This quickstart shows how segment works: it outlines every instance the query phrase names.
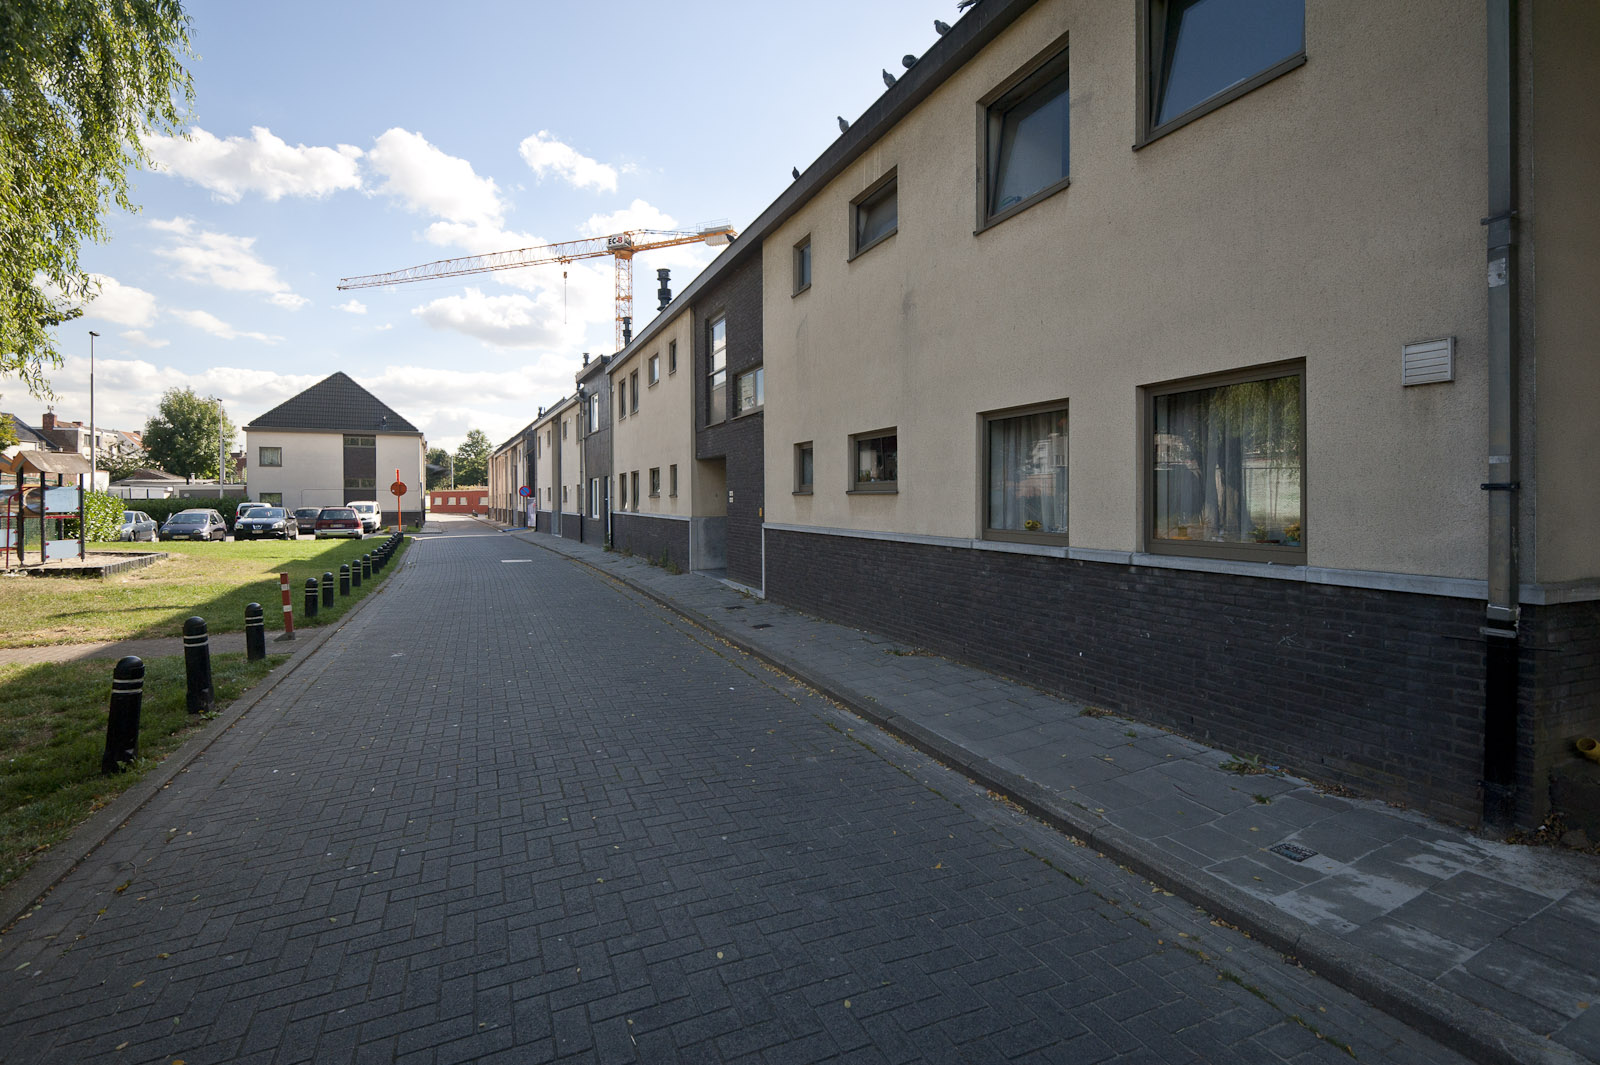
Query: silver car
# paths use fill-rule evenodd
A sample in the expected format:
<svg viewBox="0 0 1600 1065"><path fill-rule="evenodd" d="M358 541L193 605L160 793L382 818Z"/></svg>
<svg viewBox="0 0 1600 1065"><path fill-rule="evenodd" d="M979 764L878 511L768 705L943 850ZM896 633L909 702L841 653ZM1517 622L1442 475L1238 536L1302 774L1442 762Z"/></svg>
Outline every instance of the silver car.
<svg viewBox="0 0 1600 1065"><path fill-rule="evenodd" d="M119 539L125 541L144 541L155 542L158 538L159 525L143 511L124 511L119 531Z"/></svg>
<svg viewBox="0 0 1600 1065"><path fill-rule="evenodd" d="M237 520L234 527L234 537L236 541L264 537L288 539L297 539L300 528L295 517L282 508L272 507L261 507L250 510Z"/></svg>
<svg viewBox="0 0 1600 1065"><path fill-rule="evenodd" d="M163 540L189 539L224 541L228 535L226 526L219 512L209 509L190 509L175 514L162 525L159 536Z"/></svg>

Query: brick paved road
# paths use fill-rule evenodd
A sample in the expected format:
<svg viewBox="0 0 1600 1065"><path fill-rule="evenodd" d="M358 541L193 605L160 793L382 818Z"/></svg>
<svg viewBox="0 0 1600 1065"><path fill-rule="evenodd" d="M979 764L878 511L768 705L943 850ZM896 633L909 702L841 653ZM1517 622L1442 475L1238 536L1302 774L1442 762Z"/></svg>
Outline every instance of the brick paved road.
<svg viewBox="0 0 1600 1065"><path fill-rule="evenodd" d="M996 800L686 623L575 565L506 536L473 528L417 544L390 590L293 674L0 941L0 1060L7 1062L404 1062L1166 1062L1349 1061L1456 1062L1450 1053Z"/></svg>

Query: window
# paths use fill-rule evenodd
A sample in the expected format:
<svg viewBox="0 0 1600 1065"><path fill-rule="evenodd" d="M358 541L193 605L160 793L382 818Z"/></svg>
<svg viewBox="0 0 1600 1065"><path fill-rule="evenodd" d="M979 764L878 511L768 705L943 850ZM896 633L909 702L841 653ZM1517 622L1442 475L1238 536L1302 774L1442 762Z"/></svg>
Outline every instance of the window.
<svg viewBox="0 0 1600 1065"><path fill-rule="evenodd" d="M597 519L601 517L601 505L602 483L600 478L592 478L590 482L589 503L590 501L589 514L590 518Z"/></svg>
<svg viewBox="0 0 1600 1065"><path fill-rule="evenodd" d="M560 422L562 433L561 433L563 441L568 438L568 427L569 423L567 419L564 419Z"/></svg>
<svg viewBox="0 0 1600 1065"><path fill-rule="evenodd" d="M562 495L561 499L564 507L566 506L569 500L568 486L564 485L562 487Z"/></svg>
<svg viewBox="0 0 1600 1065"><path fill-rule="evenodd" d="M376 485L376 479L372 477L356 477L348 476L344 478L344 487L347 489L373 489Z"/></svg>
<svg viewBox="0 0 1600 1065"><path fill-rule="evenodd" d="M896 232L898 224L897 201L897 175L892 171L852 203L852 257L859 255Z"/></svg>
<svg viewBox="0 0 1600 1065"><path fill-rule="evenodd" d="M617 509L623 511L627 511L628 501L626 474L620 472L617 476L617 499L618 505Z"/></svg>
<svg viewBox="0 0 1600 1065"><path fill-rule="evenodd" d="M850 490L856 492L897 492L897 434L892 430L860 435L852 438L851 452L853 465Z"/></svg>
<svg viewBox="0 0 1600 1065"><path fill-rule="evenodd" d="M1304 0L1149 0L1140 8L1145 70L1141 79L1142 107L1141 145L1185 124L1304 64Z"/></svg>
<svg viewBox="0 0 1600 1065"><path fill-rule="evenodd" d="M282 467L282 446L261 446L258 450L258 467Z"/></svg>
<svg viewBox="0 0 1600 1065"><path fill-rule="evenodd" d="M808 235L794 246L793 256L794 266L794 277L793 294L797 295L809 288L811 284L812 260L811 237Z"/></svg>
<svg viewBox="0 0 1600 1065"><path fill-rule="evenodd" d="M661 483L661 476L660 467L649 469L649 493L652 498L658 498L660 495Z"/></svg>
<svg viewBox="0 0 1600 1065"><path fill-rule="evenodd" d="M357 447L362 448L375 448L375 436L365 435L345 435L343 439L345 448Z"/></svg>
<svg viewBox="0 0 1600 1065"><path fill-rule="evenodd" d="M276 507L282 507L283 503L283 496L281 492L264 492L260 494L260 502Z"/></svg>
<svg viewBox="0 0 1600 1065"><path fill-rule="evenodd" d="M984 535L986 539L1065 543L1068 529L1068 412L1063 404L1040 409L985 416L984 425L986 465Z"/></svg>
<svg viewBox="0 0 1600 1065"><path fill-rule="evenodd" d="M734 416L750 413L761 409L764 404L764 368L758 368L737 376L734 397L735 407Z"/></svg>
<svg viewBox="0 0 1600 1065"><path fill-rule="evenodd" d="M627 409L627 380L619 375L617 380L618 398L618 419L626 417Z"/></svg>
<svg viewBox="0 0 1600 1065"><path fill-rule="evenodd" d="M980 224L992 223L1068 186L1070 133L1067 54L1063 49L1036 67L1005 84L984 100L985 118L982 205Z"/></svg>
<svg viewBox="0 0 1600 1065"><path fill-rule="evenodd" d="M636 369L629 374L630 392L629 413L636 413L639 408L639 374Z"/></svg>
<svg viewBox="0 0 1600 1065"><path fill-rule="evenodd" d="M648 362L648 384L652 386L656 385L660 379L660 357L658 354L651 356Z"/></svg>
<svg viewBox="0 0 1600 1065"><path fill-rule="evenodd" d="M675 374L677 367L677 340L670 340L668 346L668 375Z"/></svg>
<svg viewBox="0 0 1600 1065"><path fill-rule="evenodd" d="M675 498L678 494L678 467L676 463L669 466L669 495Z"/></svg>
<svg viewBox="0 0 1600 1065"><path fill-rule="evenodd" d="M592 433L598 431L600 427L601 407L601 396L596 392L589 397L589 415L588 432Z"/></svg>
<svg viewBox="0 0 1600 1065"><path fill-rule="evenodd" d="M813 443L809 441L795 445L795 484L794 493L799 494L809 494L813 491L814 475L814 452Z"/></svg>
<svg viewBox="0 0 1600 1065"><path fill-rule="evenodd" d="M639 471L632 471L630 475L630 486L634 509L637 511L640 505L640 476Z"/></svg>
<svg viewBox="0 0 1600 1065"><path fill-rule="evenodd" d="M726 416L726 351L727 345L726 318L724 314L711 321L708 327L709 370L708 409L708 424L722 422Z"/></svg>
<svg viewBox="0 0 1600 1065"><path fill-rule="evenodd" d="M1293 562L1304 562L1304 369L1298 365L1223 376L1199 383L1185 382L1148 389L1148 550L1162 553Z"/></svg>

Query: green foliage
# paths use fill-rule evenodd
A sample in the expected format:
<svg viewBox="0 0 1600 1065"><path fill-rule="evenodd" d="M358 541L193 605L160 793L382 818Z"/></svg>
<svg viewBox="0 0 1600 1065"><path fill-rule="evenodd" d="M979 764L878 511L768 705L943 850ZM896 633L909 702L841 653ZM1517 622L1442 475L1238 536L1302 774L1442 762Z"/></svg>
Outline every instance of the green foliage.
<svg viewBox="0 0 1600 1065"><path fill-rule="evenodd" d="M121 501L123 509L143 511L160 525L174 514L186 509L215 509L222 514L231 529L233 513L238 503L244 500L244 496L229 496L221 499L211 498L129 499Z"/></svg>
<svg viewBox="0 0 1600 1065"><path fill-rule="evenodd" d="M84 500L84 510L87 527L87 540L101 542L118 540L124 511L128 508L123 500L106 492L88 492ZM78 533L76 519L63 524L68 535L75 538Z"/></svg>
<svg viewBox="0 0 1600 1065"><path fill-rule="evenodd" d="M493 449L492 443L481 430L473 429L468 432L466 439L455 453L455 483L456 487L486 485L488 459Z"/></svg>
<svg viewBox="0 0 1600 1065"><path fill-rule="evenodd" d="M19 438L16 432L12 418L8 415L0 414L0 448L8 447L19 442Z"/></svg>
<svg viewBox="0 0 1600 1065"><path fill-rule="evenodd" d="M156 415L148 420L142 436L149 459L162 470L189 478L215 478L219 470L219 416L223 437L231 443L236 430L216 397L199 397L191 387L181 389L173 388L164 393Z"/></svg>
<svg viewBox="0 0 1600 1065"><path fill-rule="evenodd" d="M449 452L439 447L434 447L426 450L426 465L441 467L438 471L429 470L426 475L426 486L429 491L447 486L450 478L450 472L449 468L453 460Z"/></svg>
<svg viewBox="0 0 1600 1065"><path fill-rule="evenodd" d="M94 297L96 286L77 261L82 241L101 242L110 234L105 219L111 205L132 211L127 172L151 162L141 137L179 129L194 90L179 58L188 55L189 20L178 0L7 0L0 4L0 249L0 374L16 374L36 396L50 393L46 371L62 363L52 328L82 314L82 304Z"/></svg>

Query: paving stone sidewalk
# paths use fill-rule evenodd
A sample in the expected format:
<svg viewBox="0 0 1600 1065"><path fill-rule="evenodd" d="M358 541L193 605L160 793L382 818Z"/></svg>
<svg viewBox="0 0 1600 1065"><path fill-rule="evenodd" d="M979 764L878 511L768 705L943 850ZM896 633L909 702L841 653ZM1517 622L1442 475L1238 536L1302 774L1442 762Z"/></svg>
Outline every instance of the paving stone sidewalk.
<svg viewBox="0 0 1600 1065"><path fill-rule="evenodd" d="M1286 774L1224 770L1237 757L1148 726L1111 716L877 635L805 616L708 577L669 573L644 561L549 535L502 527L503 533L566 556L641 591L1030 809L1099 850L1273 946L1401 1019L1477 1060L1503 1062L1600 1062L1600 857L1506 844L1386 804L1331 795Z"/></svg>

